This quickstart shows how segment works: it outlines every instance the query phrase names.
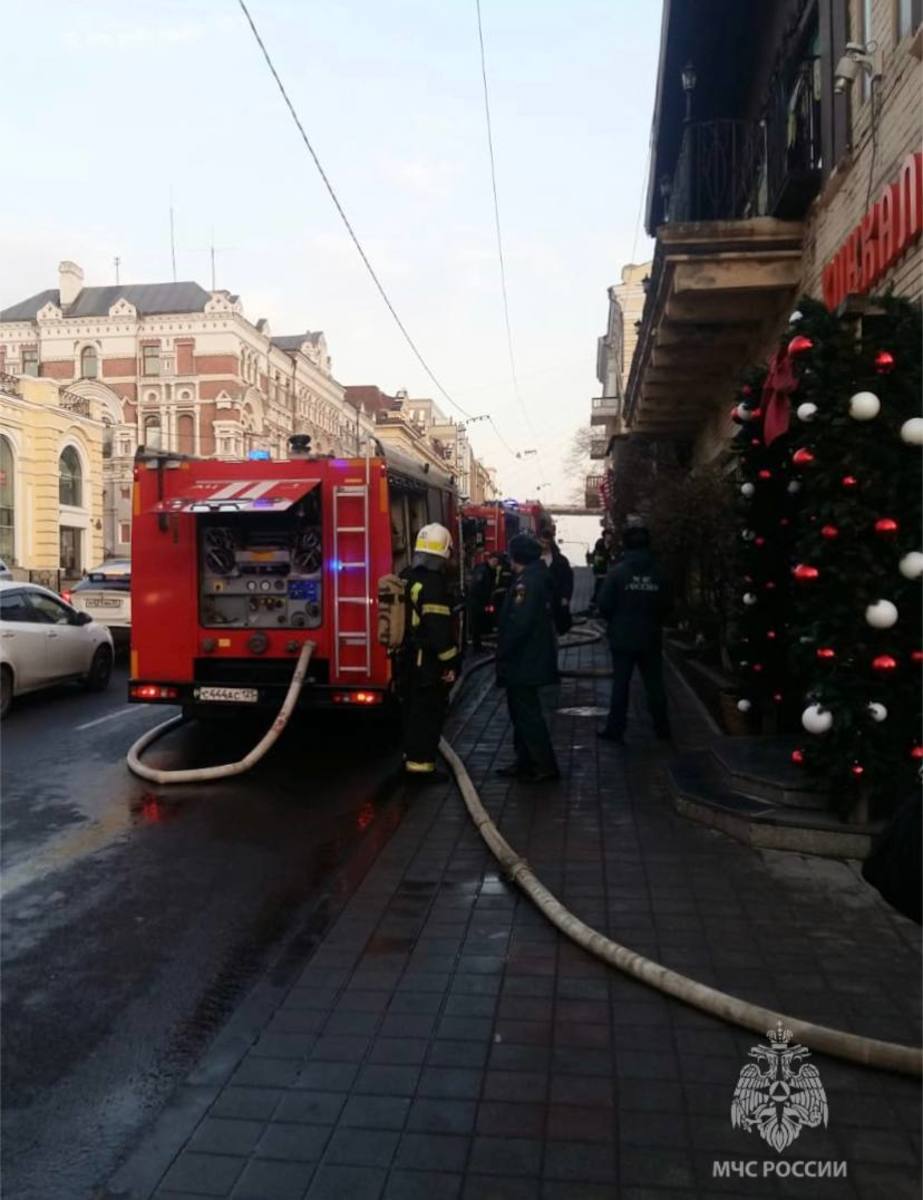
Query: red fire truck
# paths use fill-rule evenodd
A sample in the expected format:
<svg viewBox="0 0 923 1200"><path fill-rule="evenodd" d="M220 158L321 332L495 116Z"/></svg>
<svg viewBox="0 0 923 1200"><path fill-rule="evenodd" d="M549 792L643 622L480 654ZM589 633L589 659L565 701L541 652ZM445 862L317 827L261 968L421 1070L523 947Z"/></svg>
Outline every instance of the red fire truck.
<svg viewBox="0 0 923 1200"><path fill-rule="evenodd" d="M393 697L392 657L400 588L395 577L410 561L416 531L433 520L457 528L456 490L450 477L390 451L368 458L312 457L306 439L295 438L289 460L228 462L139 450L134 467L132 550L132 640L129 697L134 701L181 705L186 715L205 716L257 706L280 706L305 640L316 643L300 703L316 707L380 705Z"/></svg>
<svg viewBox="0 0 923 1200"><path fill-rule="evenodd" d="M517 502L512 500L504 500L475 505L471 504L465 505L462 510L462 523L466 565L469 569L491 553L505 554L510 539L518 533L529 533L536 536L540 528L552 522L550 516L538 501Z"/></svg>

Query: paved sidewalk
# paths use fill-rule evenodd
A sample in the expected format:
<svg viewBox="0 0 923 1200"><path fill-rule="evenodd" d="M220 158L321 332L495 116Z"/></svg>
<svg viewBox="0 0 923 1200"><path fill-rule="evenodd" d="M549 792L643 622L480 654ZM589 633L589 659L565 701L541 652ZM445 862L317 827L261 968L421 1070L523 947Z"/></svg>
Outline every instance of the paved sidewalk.
<svg viewBox="0 0 923 1200"><path fill-rule="evenodd" d="M154 1190L105 1192L106 1196L232 1197L236 1200L412 1200L592 1200L743 1196L855 1197L894 1200L919 1196L920 1092L918 1083L813 1055L829 1100L829 1127L806 1130L782 1156L730 1124L730 1101L748 1049L762 1039L682 1006L600 964L558 934L522 895L499 876L453 787L416 794L398 828L263 1030L216 1062L214 1100ZM919 1044L920 941L918 928L892 913L861 880L855 865L753 850L673 814L662 777L668 751L654 741L636 693L626 750L596 742L594 709L604 706L607 680L565 680L553 731L565 780L538 788L497 780L492 768L511 753L504 704L487 673L472 680L448 730L505 837L527 857L539 877L581 918L610 936L699 980L780 1011L873 1036ZM756 1163L742 1169L762 1173L764 1162L847 1163L845 1179L715 1177L715 1162ZM672 681L675 723L684 749L713 736L682 684ZM567 652L566 665L604 666L604 649L596 645Z"/></svg>

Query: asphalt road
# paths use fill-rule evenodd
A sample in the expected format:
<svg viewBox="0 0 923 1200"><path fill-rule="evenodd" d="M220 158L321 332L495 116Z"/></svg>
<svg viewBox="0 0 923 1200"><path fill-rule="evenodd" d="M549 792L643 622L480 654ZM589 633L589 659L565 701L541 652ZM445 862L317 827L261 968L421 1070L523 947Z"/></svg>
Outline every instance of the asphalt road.
<svg viewBox="0 0 923 1200"><path fill-rule="evenodd" d="M335 717L298 716L265 761L247 776L208 785L155 788L129 775L123 761L131 742L174 710L125 704L126 668L121 665L103 696L68 687L20 700L4 722L2 742L2 1050L3 1200L88 1200L153 1117L260 972L299 930L322 929L398 819L402 801L390 784L398 760L385 735ZM232 761L253 744L265 726L234 723L217 731L193 723L149 750L147 760L166 767Z"/></svg>

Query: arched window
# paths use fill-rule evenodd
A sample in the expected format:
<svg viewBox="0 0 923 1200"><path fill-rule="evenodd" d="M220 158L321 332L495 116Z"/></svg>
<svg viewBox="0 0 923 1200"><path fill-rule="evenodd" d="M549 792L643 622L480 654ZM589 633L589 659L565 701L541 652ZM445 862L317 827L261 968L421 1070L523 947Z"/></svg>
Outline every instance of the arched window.
<svg viewBox="0 0 923 1200"><path fill-rule="evenodd" d="M7 437L0 436L0 556L8 566L15 558L15 465L12 445Z"/></svg>
<svg viewBox="0 0 923 1200"><path fill-rule="evenodd" d="M90 379L98 377L98 360L96 347L89 345L82 349L80 357L80 373L81 377Z"/></svg>
<svg viewBox="0 0 923 1200"><path fill-rule="evenodd" d="M157 414L148 414L144 419L144 445L149 450L160 450L162 447L162 436L160 416Z"/></svg>
<svg viewBox="0 0 923 1200"><path fill-rule="evenodd" d="M180 414L177 419L178 453L192 455L195 451L195 424L194 417L190 414Z"/></svg>
<svg viewBox="0 0 923 1200"><path fill-rule="evenodd" d="M62 452L59 459L59 504L75 507L80 507L82 503L82 468L78 454L73 446L67 446Z"/></svg>

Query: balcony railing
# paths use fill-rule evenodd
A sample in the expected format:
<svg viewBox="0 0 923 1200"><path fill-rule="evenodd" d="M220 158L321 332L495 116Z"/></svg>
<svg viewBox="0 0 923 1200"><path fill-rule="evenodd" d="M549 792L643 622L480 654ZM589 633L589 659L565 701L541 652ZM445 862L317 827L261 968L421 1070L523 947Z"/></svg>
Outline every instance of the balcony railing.
<svg viewBox="0 0 923 1200"><path fill-rule="evenodd" d="M88 398L68 391L62 391L59 396L59 403L60 407L84 417L90 417L90 402Z"/></svg>
<svg viewBox="0 0 923 1200"><path fill-rule="evenodd" d="M604 475L600 474L595 474L586 476L585 489L585 506L589 508L598 508L602 506L601 490L604 479Z"/></svg>
<svg viewBox="0 0 923 1200"><path fill-rule="evenodd" d="M680 151L667 202L668 217L671 222L687 222L733 220L757 215L754 199L762 152L762 130L751 122L734 119L689 123L685 126Z"/></svg>
<svg viewBox="0 0 923 1200"><path fill-rule="evenodd" d="M809 59L798 64L793 74L781 79L773 90L766 115L765 174L767 212L782 219L800 218L821 186L821 123L819 59Z"/></svg>
<svg viewBox="0 0 923 1200"><path fill-rule="evenodd" d="M590 456L592 460L606 459L609 442L609 438L593 438L590 444Z"/></svg>
<svg viewBox="0 0 923 1200"><path fill-rule="evenodd" d="M591 403L592 412L604 415L610 415L614 416L618 415L620 403L620 397L616 396L603 396L592 398Z"/></svg>

